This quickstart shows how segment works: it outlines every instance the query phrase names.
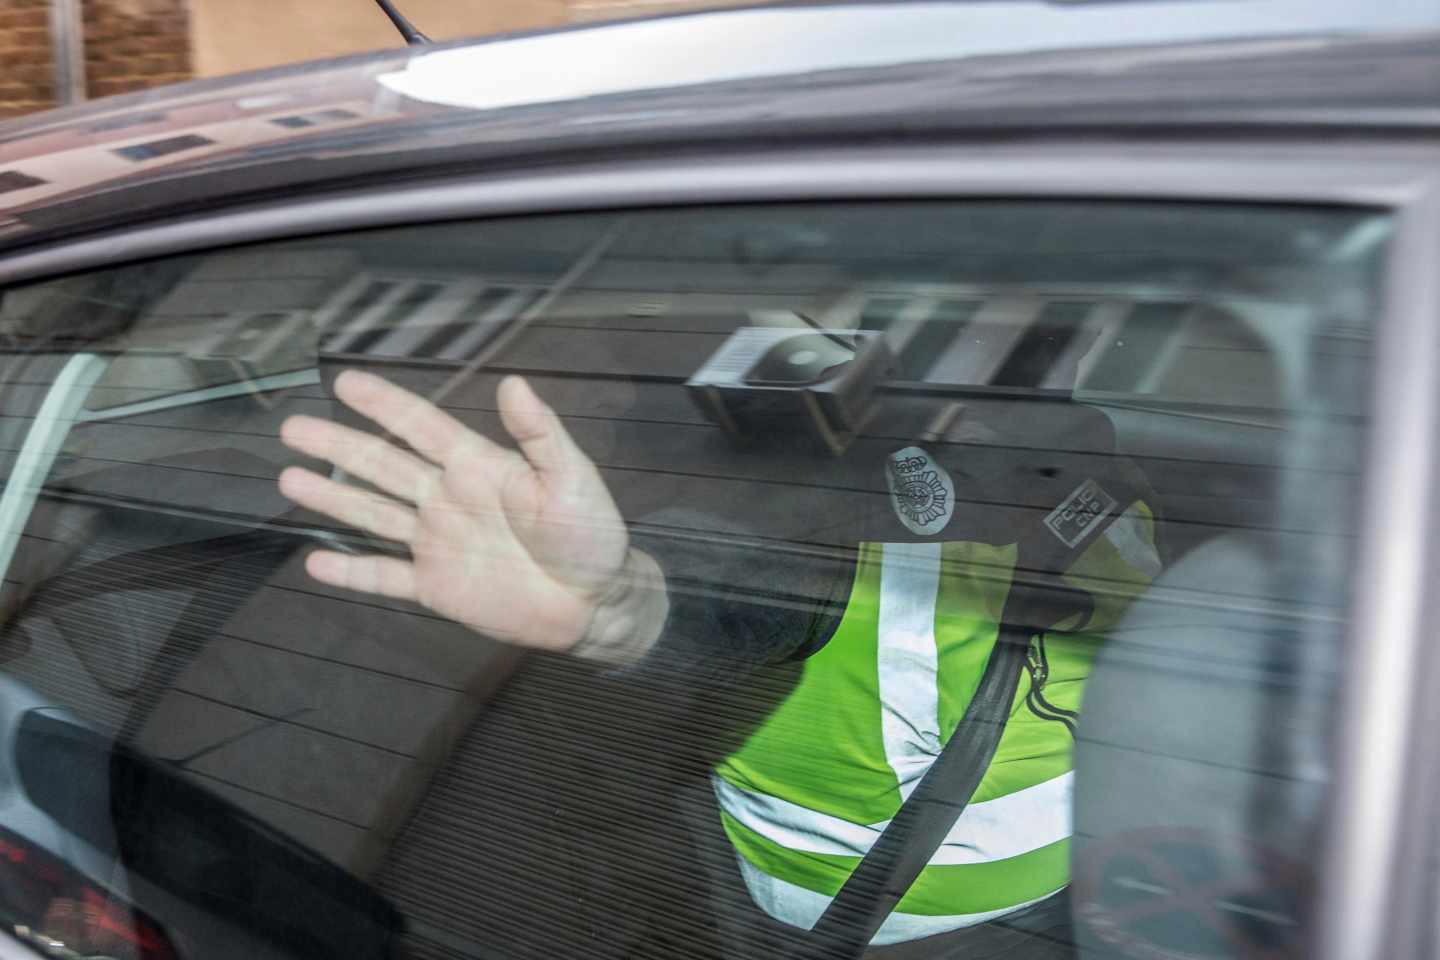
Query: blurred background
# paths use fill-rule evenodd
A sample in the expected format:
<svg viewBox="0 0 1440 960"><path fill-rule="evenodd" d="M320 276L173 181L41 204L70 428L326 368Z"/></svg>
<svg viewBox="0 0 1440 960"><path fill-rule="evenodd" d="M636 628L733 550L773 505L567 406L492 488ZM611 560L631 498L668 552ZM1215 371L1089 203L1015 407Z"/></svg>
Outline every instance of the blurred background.
<svg viewBox="0 0 1440 960"><path fill-rule="evenodd" d="M401 45L402 40L372 0L0 0L0 118L16 116L68 103L186 80ZM399 0L399 10L432 39L441 40L686 9L735 4L734 0Z"/></svg>

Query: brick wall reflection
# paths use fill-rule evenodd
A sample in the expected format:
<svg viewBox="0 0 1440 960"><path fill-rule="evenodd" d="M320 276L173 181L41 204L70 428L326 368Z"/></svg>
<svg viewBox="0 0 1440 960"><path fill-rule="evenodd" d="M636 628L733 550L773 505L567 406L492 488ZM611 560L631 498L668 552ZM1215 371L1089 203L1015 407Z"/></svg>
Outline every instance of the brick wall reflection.
<svg viewBox="0 0 1440 960"><path fill-rule="evenodd" d="M49 32L48 0L0 0L0 66L0 117L12 116L47 108L55 104L54 73Z"/></svg>
<svg viewBox="0 0 1440 960"><path fill-rule="evenodd" d="M85 0L83 7L85 29L87 92L90 97L101 97L189 79L192 74L188 0Z"/></svg>

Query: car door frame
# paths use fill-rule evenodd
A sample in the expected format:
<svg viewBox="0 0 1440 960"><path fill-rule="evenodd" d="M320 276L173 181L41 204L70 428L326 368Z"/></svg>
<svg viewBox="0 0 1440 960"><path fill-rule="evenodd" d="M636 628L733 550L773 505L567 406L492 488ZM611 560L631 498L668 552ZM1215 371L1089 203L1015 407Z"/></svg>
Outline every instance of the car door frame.
<svg viewBox="0 0 1440 960"><path fill-rule="evenodd" d="M1440 658L1428 652L1423 630L1440 598L1424 588L1440 561L1432 492L1439 490L1440 300L1440 149L1411 134L1342 139L1323 125L1260 127L1053 136L952 138L894 144L756 149L752 144L642 156L571 158L533 167L408 178L401 184L330 190L315 186L299 197L277 197L0 254L0 286L168 255L369 228L546 213L766 202L998 198L1183 201L1360 207L1393 211L1395 226L1383 284L1384 310L1376 331L1372 424L1361 500L1352 610L1340 677L1335 758L1325 850L1321 850L1313 950L1321 960L1428 956L1436 922L1426 862L1435 844L1429 789L1440 784L1440 758L1429 757L1417 732L1440 720L1425 692L1440 688Z"/></svg>

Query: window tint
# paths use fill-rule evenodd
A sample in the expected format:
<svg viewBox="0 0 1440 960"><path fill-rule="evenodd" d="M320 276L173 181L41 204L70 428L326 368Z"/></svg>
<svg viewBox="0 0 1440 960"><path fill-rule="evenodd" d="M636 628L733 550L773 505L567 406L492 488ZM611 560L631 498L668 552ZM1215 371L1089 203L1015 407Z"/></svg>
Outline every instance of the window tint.
<svg viewBox="0 0 1440 960"><path fill-rule="evenodd" d="M1385 215L1337 209L1065 202L962 202L713 208L512 219L390 229L187 256L14 288L0 302L0 785L0 921L87 955L130 957L842 957L942 957L1282 956L1303 941L1328 777L1327 729L1348 592Z"/></svg>

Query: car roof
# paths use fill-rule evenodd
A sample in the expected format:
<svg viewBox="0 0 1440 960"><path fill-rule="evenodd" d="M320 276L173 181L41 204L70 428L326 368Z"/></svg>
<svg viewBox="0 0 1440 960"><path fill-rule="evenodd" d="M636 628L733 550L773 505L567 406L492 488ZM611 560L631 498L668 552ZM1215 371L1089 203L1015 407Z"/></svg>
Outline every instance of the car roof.
<svg viewBox="0 0 1440 960"><path fill-rule="evenodd" d="M1125 4L1003 0L996 2L807 4L722 10L390 51L171 86L35 115L0 127L0 251L153 217L181 214L293 192L454 171L653 148L794 142L1008 130L1161 129L1209 125L1433 128L1440 124L1440 7L1429 0L1399 0L1363 7L1350 0L1134 0Z"/></svg>

